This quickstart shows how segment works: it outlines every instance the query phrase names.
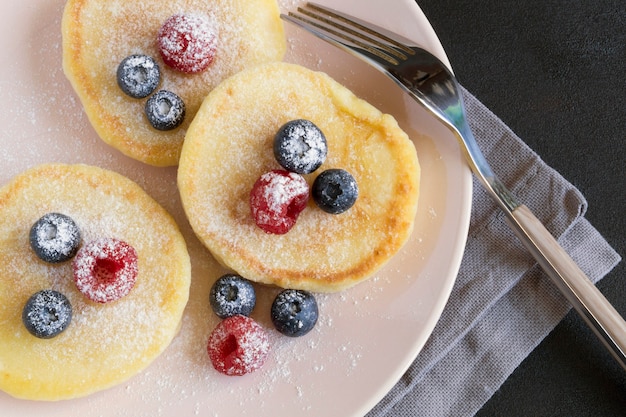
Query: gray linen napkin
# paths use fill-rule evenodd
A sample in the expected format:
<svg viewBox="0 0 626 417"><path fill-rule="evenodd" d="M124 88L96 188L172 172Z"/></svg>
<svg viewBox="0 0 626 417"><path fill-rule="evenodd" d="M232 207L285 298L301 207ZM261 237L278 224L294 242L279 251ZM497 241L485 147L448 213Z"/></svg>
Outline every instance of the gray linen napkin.
<svg viewBox="0 0 626 417"><path fill-rule="evenodd" d="M369 413L367 417L398 416L451 416L458 417L474 415L522 361L562 319L570 309L570 305L544 274L504 222L503 216L479 184L475 182L469 235L459 274L448 302L432 335L408 371L379 404ZM494 170L517 197L529 207L593 281L597 282L620 261L620 257L584 217L588 203L577 189L546 164L499 119L472 95L464 90L469 122L482 149Z"/></svg>

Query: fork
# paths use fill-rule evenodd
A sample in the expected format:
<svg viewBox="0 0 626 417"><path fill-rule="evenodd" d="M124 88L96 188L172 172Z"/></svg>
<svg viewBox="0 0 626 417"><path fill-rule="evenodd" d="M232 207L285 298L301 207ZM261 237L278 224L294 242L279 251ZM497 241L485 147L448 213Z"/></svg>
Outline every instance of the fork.
<svg viewBox="0 0 626 417"><path fill-rule="evenodd" d="M495 175L481 151L467 122L460 87L455 77L445 64L431 53L418 46L412 41L385 29L335 10L313 3L308 3L295 11L280 15L284 19L304 29L316 36L365 61L389 77L414 99L434 115L454 133L472 171L505 214L507 222L520 240L616 360L622 368L626 370L626 322L529 209L517 199Z"/></svg>

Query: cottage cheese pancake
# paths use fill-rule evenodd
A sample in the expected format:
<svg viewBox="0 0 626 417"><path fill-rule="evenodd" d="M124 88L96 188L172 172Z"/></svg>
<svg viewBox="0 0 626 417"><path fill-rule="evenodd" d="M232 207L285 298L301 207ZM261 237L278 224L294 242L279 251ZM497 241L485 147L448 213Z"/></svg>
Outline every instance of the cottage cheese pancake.
<svg viewBox="0 0 626 417"><path fill-rule="evenodd" d="M188 299L191 269L185 241L171 216L136 184L123 176L103 169L82 165L49 164L35 167L16 177L0 190L0 389L18 398L41 400L57 400L79 397L107 388L126 380L149 365L170 343L177 331ZM72 311L35 302L32 310L26 308L29 298L43 290L63 294ZM53 259L32 249L39 239L52 249L66 248L65 242L79 241L78 254L68 250L68 259ZM128 285L123 288L107 285L112 291L106 292L93 281L83 281L97 276L109 284L114 279ZM71 317L64 330L56 333L54 324ZM98 258L90 253L94 250L122 256ZM96 262L91 276L86 273L90 259ZM42 217L47 220L41 228L32 228ZM56 225L55 232L61 243L49 238L54 235L51 223ZM80 271L81 287L74 280ZM132 275L134 282L127 282L125 274ZM110 298L96 299L102 293Z"/></svg>
<svg viewBox="0 0 626 417"><path fill-rule="evenodd" d="M248 279L284 287L324 292L337 291L351 286L373 275L404 245L412 230L418 202L420 170L415 147L392 116L384 114L356 96L325 74L287 63L272 63L239 73L225 81L209 94L188 130L179 165L178 183L185 211L196 234L217 259ZM250 195L256 180L265 173L280 168L273 152L274 135L285 123L297 119L309 120L321 129L327 140L327 158L315 172L302 175L310 187L320 172L335 168L348 171L358 183L358 198L352 207L340 214L328 214L310 200L293 227L285 234L268 233L258 227L251 214Z"/></svg>
<svg viewBox="0 0 626 417"><path fill-rule="evenodd" d="M64 70L82 103L92 125L104 141L132 158L157 166L177 165L186 130L205 96L223 79L245 68L260 63L282 59L286 48L286 42L276 0L143 0L139 1L117 0L69 0L66 4L62 23L63 37L63 62ZM152 108L172 116L181 115L180 122L160 124L155 128L147 115L146 107L153 97L160 98ZM155 61L139 67L136 60L125 61L127 78L123 90L118 84L118 67L127 57L147 56ZM175 94L184 105L184 110L159 94L163 90ZM133 88L133 84L151 85L151 88ZM144 82L141 77L154 77L154 82ZM157 76L153 64L161 71ZM143 72L135 72L135 68L141 68Z"/></svg>

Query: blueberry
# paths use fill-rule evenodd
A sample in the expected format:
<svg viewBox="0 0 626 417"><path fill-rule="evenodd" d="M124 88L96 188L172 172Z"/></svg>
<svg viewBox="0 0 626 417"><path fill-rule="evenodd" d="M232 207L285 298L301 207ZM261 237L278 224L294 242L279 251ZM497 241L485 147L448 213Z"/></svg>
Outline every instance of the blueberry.
<svg viewBox="0 0 626 417"><path fill-rule="evenodd" d="M358 186L353 176L345 170L339 169L330 169L321 173L315 180L313 184L311 193L312 197L318 206L323 210L332 214L339 214L344 212L353 206L358 197Z"/></svg>
<svg viewBox="0 0 626 417"><path fill-rule="evenodd" d="M148 120L155 129L162 131L172 130L179 126L184 120L186 108L184 102L178 95L166 90L160 90L148 99L145 106L145 110Z"/></svg>
<svg viewBox="0 0 626 417"><path fill-rule="evenodd" d="M57 213L48 213L39 219L31 228L29 238L31 247L40 259L50 263L58 263L66 261L72 258L78 250L81 240L81 234L79 229L75 222L69 217L63 214Z"/></svg>
<svg viewBox="0 0 626 417"><path fill-rule="evenodd" d="M226 274L217 280L211 288L209 300L212 308L216 315L222 319L236 315L240 315L249 316L252 312L256 303L256 297L254 288L251 282L236 274Z"/></svg>
<svg viewBox="0 0 626 417"><path fill-rule="evenodd" d="M24 306L22 314L22 321L29 332L36 337L44 339L49 339L59 334L65 330L71 321L72 317L72 308L70 303L66 296L59 292L52 290L42 290L31 296Z"/></svg>
<svg viewBox="0 0 626 417"><path fill-rule="evenodd" d="M136 54L126 57L119 65L117 71L117 82L122 91L133 98L144 98L152 94L157 87L160 81L160 68L154 59L149 56Z"/></svg>
<svg viewBox="0 0 626 417"><path fill-rule="evenodd" d="M309 120L299 119L288 122L281 127L276 134L274 140L273 149L275 158L284 169L300 174L308 174L313 172L320 167L325 160L327 155L327 142L325 137L321 130Z"/></svg>
<svg viewBox="0 0 626 417"><path fill-rule="evenodd" d="M302 336L309 332L316 324L318 317L318 306L315 298L309 291L291 289L287 289L280 292L275 299L271 308L271 319L274 325L279 332L287 336L296 337Z"/></svg>

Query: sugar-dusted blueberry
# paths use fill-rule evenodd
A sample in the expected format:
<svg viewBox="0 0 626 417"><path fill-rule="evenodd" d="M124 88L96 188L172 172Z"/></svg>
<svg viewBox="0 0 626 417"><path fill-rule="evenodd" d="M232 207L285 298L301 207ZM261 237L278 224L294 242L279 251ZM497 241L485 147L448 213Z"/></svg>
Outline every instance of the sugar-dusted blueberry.
<svg viewBox="0 0 626 417"><path fill-rule="evenodd" d="M160 82L160 69L156 61L150 56L138 54L127 56L119 65L117 71L117 82L122 91L131 97L136 98L145 98L154 92Z"/></svg>
<svg viewBox="0 0 626 417"><path fill-rule="evenodd" d="M72 258L78 250L81 240L81 234L78 227L72 218L64 214L51 212L46 214L34 223L30 231L29 238L31 247L38 257L46 262L53 263L58 263L66 261Z"/></svg>
<svg viewBox="0 0 626 417"><path fill-rule="evenodd" d="M358 186L356 181L352 175L346 171L341 169L330 169L320 173L313 183L311 194L313 199L320 208L325 211L332 214L339 214L344 212L353 206L358 197Z"/></svg>
<svg viewBox="0 0 626 417"><path fill-rule="evenodd" d="M324 134L315 124L308 120L302 119L298 119L287 122L279 129L275 136L273 146L274 155L279 164L285 169L289 171L301 174L310 174L319 168L325 160L327 155L327 142Z"/></svg>
<svg viewBox="0 0 626 417"><path fill-rule="evenodd" d="M167 90L160 90L149 98L146 103L145 108L146 115L151 125L156 129L162 131L172 130L179 126L183 121L185 116L186 108L182 98L174 93Z"/></svg>
<svg viewBox="0 0 626 417"><path fill-rule="evenodd" d="M285 289L278 294L271 307L271 320L278 331L286 336L295 337L303 336L313 329L318 319L318 306L314 295L308 291L292 289Z"/></svg>
<svg viewBox="0 0 626 417"><path fill-rule="evenodd" d="M212 308L216 315L222 319L236 315L250 316L256 303L256 296L254 287L250 281L236 274L226 274L218 279L211 288L209 299Z"/></svg>
<svg viewBox="0 0 626 417"><path fill-rule="evenodd" d="M24 306L22 313L22 320L25 327L33 336L44 339L48 339L56 336L65 330L71 322L72 316L72 308L70 303L66 296L57 291L51 290L41 290L30 297Z"/></svg>
<svg viewBox="0 0 626 417"><path fill-rule="evenodd" d="M276 234L285 234L294 226L301 212L306 208L310 193L308 183L301 175L283 170L273 170L262 175L255 183L251 191L250 200L251 214L257 225L267 233Z"/></svg>

